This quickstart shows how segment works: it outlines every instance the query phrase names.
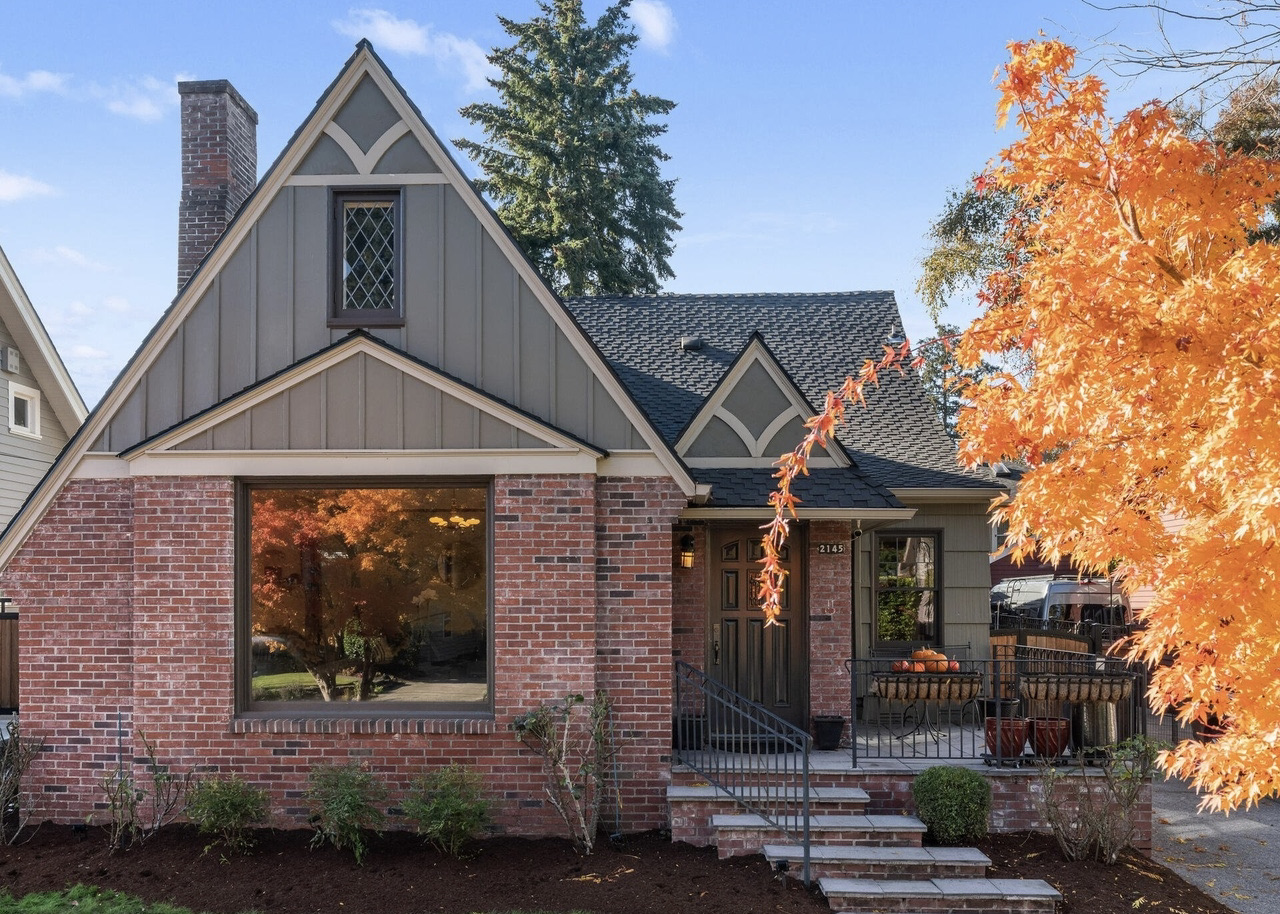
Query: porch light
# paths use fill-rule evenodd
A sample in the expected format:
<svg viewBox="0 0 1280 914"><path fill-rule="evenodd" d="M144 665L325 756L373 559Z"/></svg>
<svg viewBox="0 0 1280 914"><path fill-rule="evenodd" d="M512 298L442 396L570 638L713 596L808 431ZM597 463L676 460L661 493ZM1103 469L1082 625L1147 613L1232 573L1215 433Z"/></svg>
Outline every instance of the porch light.
<svg viewBox="0 0 1280 914"><path fill-rule="evenodd" d="M685 534L680 541L680 567L685 568L690 568L694 567L694 559L695 539L692 534Z"/></svg>

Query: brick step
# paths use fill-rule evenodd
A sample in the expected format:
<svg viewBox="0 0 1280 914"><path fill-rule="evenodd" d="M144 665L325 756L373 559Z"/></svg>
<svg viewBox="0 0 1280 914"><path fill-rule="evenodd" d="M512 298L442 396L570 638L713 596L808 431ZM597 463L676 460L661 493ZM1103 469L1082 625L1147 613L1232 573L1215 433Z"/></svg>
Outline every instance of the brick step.
<svg viewBox="0 0 1280 914"><path fill-rule="evenodd" d="M969 878L937 878L929 880L874 880L839 878L821 878L818 885L834 911L855 914L874 912L889 914L1018 914L1053 914L1061 894L1049 884L1040 880Z"/></svg>
<svg viewBox="0 0 1280 914"><path fill-rule="evenodd" d="M897 815L818 814L810 816L810 840L813 845L906 846L920 847L926 826L916 817ZM794 840L761 816L747 814L713 815L710 825L720 858L760 853L765 844L779 844ZM795 835L803 828L799 817L784 817L780 823Z"/></svg>
<svg viewBox="0 0 1280 914"><path fill-rule="evenodd" d="M991 860L976 848L943 847L815 845L810 847L810 874L812 878L876 879L893 877L898 880L924 880L938 878L984 877ZM764 857L775 867L797 876L801 873L803 861L803 847L792 844L768 844L763 849Z"/></svg>

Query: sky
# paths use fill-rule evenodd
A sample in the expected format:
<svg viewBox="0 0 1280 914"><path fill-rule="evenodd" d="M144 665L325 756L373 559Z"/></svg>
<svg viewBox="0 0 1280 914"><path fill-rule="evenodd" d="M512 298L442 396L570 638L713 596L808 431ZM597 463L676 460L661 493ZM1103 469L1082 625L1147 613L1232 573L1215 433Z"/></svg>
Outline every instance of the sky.
<svg viewBox="0 0 1280 914"><path fill-rule="evenodd" d="M660 143L682 216L667 292L895 291L911 339L931 337L932 324L914 291L929 224L940 212L949 189L963 184L1014 137L995 130L994 72L1007 57L1006 44L1044 34L1075 44L1088 61L1107 57L1109 43L1154 44L1157 23L1147 10L1102 10L1078 0L633 0L629 13L640 40L632 58L633 88L676 101ZM88 405L96 403L176 293L176 217L180 179L177 81L227 78L258 112L258 169L265 172L362 38L367 37L434 129L444 140L482 135L456 112L471 101L496 99L485 54L510 42L497 17L526 21L538 13L537 0L373 0L366 6L323 0L118 0L0 0L0 241ZM1185 89L1187 81L1150 74L1122 80L1100 71L1111 87L1114 113ZM950 307L943 320L964 324L973 308L963 300ZM599 16L605 0L585 0L587 16ZM1199 25L1186 31L1189 42L1208 42ZM467 174L477 175L469 160L454 152Z"/></svg>

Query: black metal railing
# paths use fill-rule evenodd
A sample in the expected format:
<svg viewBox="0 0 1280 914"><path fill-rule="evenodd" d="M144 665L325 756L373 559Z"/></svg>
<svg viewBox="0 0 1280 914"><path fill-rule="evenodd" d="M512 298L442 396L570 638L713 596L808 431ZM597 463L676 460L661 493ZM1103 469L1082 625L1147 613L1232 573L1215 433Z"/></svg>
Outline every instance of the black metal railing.
<svg viewBox="0 0 1280 914"><path fill-rule="evenodd" d="M861 758L982 760L990 765L1020 764L1036 758L1088 759L1134 735L1146 733L1145 671L1129 667L1121 660L1085 653L1014 645L999 645L992 659L871 658L850 661L851 759L856 768Z"/></svg>
<svg viewBox="0 0 1280 914"><path fill-rule="evenodd" d="M674 761L690 768L737 803L739 807L765 820L803 849L802 880L809 885L811 848L809 805L810 797L809 734L687 663L677 660L675 664L675 716Z"/></svg>

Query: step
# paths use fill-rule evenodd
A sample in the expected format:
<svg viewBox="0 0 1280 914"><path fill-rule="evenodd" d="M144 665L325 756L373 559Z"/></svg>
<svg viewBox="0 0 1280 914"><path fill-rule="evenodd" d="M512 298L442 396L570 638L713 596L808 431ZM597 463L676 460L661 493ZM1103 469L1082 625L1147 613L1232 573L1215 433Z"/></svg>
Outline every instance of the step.
<svg viewBox="0 0 1280 914"><path fill-rule="evenodd" d="M666 791L668 802L693 803L703 802L715 804L736 803L739 797L765 805L784 802L798 806L803 793L799 790L777 787L744 787L731 790L710 785L694 786L669 786ZM808 791L810 809L828 813L863 813L870 799L866 791L855 787L821 787L811 786Z"/></svg>
<svg viewBox="0 0 1280 914"><path fill-rule="evenodd" d="M812 845L810 849L810 878L838 877L856 879L894 878L901 880L972 877L984 877L991 860L976 848L949 847ZM775 868L797 876L802 872L803 847L793 844L768 844L763 849L764 856Z"/></svg>
<svg viewBox="0 0 1280 914"><path fill-rule="evenodd" d="M884 912L888 914L930 914L934 912L973 914L1052 914L1062 894L1042 880L967 878L937 878L929 880L875 880L840 878L821 878L818 883L834 912Z"/></svg>
<svg viewBox="0 0 1280 914"><path fill-rule="evenodd" d="M857 845L920 846L926 827L917 817L899 815L821 814L810 816L810 843L820 845ZM780 821L792 834L788 835L761 816L748 814L712 815L710 825L720 858L759 853L766 844L791 842L802 830L801 817L783 817Z"/></svg>

